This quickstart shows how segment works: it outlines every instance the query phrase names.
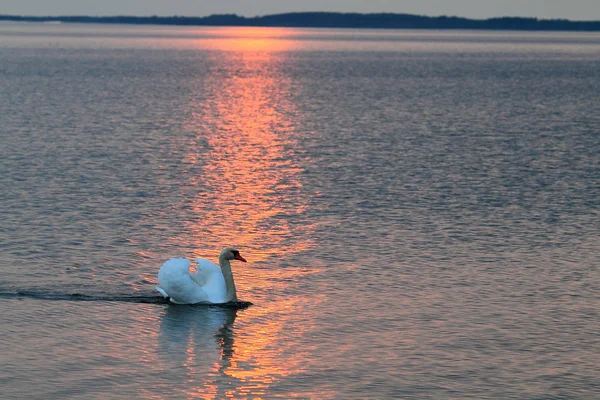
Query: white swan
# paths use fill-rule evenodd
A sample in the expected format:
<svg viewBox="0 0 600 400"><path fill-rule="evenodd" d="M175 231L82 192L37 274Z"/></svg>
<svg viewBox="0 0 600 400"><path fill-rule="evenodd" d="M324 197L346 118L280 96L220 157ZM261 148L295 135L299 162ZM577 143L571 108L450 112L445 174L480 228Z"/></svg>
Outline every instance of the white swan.
<svg viewBox="0 0 600 400"><path fill-rule="evenodd" d="M164 297L177 304L219 304L237 301L236 290L231 269L230 260L246 261L235 248L226 248L220 253L219 260L220 269L216 264L204 259L196 258L198 267L196 273L190 273L190 260L183 258L171 258L162 265L158 273L159 286L155 287Z"/></svg>

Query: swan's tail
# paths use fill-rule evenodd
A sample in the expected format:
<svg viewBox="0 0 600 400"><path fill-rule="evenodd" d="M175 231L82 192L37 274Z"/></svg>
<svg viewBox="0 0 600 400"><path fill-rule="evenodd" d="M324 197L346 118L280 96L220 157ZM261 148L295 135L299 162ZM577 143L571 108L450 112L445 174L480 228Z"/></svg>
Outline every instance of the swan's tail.
<svg viewBox="0 0 600 400"><path fill-rule="evenodd" d="M164 298L168 300L169 298L168 294L161 288L157 286L155 286L155 288Z"/></svg>

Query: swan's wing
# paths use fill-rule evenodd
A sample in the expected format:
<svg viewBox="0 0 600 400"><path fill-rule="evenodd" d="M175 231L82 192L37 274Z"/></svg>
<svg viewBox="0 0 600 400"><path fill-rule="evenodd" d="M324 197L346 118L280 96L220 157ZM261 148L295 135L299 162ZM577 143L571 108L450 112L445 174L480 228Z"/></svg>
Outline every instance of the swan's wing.
<svg viewBox="0 0 600 400"><path fill-rule="evenodd" d="M219 267L215 264L207 260L199 259L195 259L199 269L196 273L190 274L189 270L190 264L189 260L182 258L172 258L163 264L159 270L158 275L160 293L169 297L171 302L181 304L208 303L221 303L225 302L226 294L226 288L223 275Z"/></svg>
<svg viewBox="0 0 600 400"><path fill-rule="evenodd" d="M194 279L202 283L202 289L206 294L208 303L224 303L226 300L226 293L227 293L225 281L220 267L213 263L207 260L199 258L194 259L198 265L198 272L193 275Z"/></svg>
<svg viewBox="0 0 600 400"><path fill-rule="evenodd" d="M170 298L171 302L181 304L191 304L206 301L207 296L203 289L194 283L189 273L190 261L184 258L172 258L163 264L159 270L158 277L160 288L159 292L164 296L165 294Z"/></svg>
<svg viewBox="0 0 600 400"><path fill-rule="evenodd" d="M164 263L160 268L158 274L159 283L162 285L161 280L167 278L167 279L175 276L184 275L189 273L190 263L189 259L183 258L171 258Z"/></svg>
<svg viewBox="0 0 600 400"><path fill-rule="evenodd" d="M212 262L208 260L200 258L195 258L196 264L197 262L198 269L207 270L220 270L219 266Z"/></svg>
<svg viewBox="0 0 600 400"><path fill-rule="evenodd" d="M196 274L191 274L192 279L196 284L200 286L204 286L211 278L213 274L217 273L221 274L220 268L212 262L205 259L195 258L197 265L197 270Z"/></svg>

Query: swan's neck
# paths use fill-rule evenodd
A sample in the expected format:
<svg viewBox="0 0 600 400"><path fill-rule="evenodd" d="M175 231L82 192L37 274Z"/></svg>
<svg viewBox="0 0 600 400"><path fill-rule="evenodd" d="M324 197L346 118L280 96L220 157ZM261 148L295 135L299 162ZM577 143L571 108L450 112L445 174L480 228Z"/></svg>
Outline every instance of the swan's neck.
<svg viewBox="0 0 600 400"><path fill-rule="evenodd" d="M236 302L237 300L236 290L231 267L230 262L223 257L219 257L219 262L221 270L225 280L226 286L226 292L227 302Z"/></svg>

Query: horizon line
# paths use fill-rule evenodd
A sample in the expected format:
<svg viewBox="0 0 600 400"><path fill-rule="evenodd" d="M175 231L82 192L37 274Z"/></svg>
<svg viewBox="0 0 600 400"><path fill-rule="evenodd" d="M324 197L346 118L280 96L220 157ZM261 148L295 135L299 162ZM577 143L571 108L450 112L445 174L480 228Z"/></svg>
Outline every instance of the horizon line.
<svg viewBox="0 0 600 400"><path fill-rule="evenodd" d="M529 16L509 15L475 18L456 15L441 14L435 15L380 11L376 12L358 12L336 11L290 11L286 12L265 14L259 14L252 16L246 16L234 13L217 13L202 15L184 15L172 14L168 15L148 14L141 15L133 14L67 14L45 15L7 14L0 14L0 17L10 17L31 18L35 19L44 18L71 18L75 17L92 18L170 18L193 19L202 19L211 17L224 16L236 17L242 19L258 19L267 17L300 14L323 14L364 16L383 15L405 16L436 19L439 18L449 18L462 19L472 21L484 21L500 19L518 19L544 21L592 22L600 22L600 19L591 19L587 20L563 18L564 17L543 17Z"/></svg>

